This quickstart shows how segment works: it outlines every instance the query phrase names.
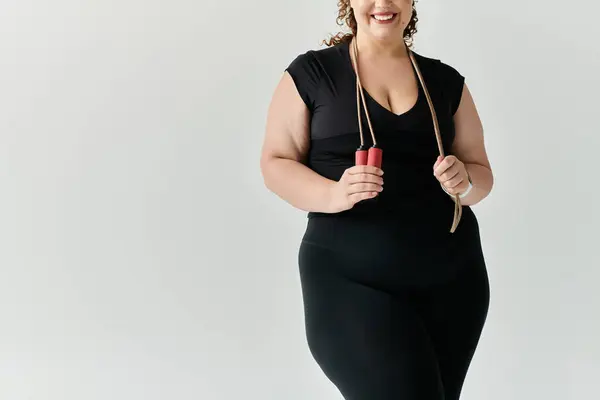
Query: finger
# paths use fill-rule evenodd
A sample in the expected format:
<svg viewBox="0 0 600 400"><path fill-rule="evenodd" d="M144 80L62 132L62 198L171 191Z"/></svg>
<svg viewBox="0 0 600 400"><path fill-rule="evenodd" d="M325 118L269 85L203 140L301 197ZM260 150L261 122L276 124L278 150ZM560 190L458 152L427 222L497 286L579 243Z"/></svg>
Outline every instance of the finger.
<svg viewBox="0 0 600 400"><path fill-rule="evenodd" d="M435 170L439 165L444 158L445 157L439 156L438 156L435 163L434 164L433 169Z"/></svg>
<svg viewBox="0 0 600 400"><path fill-rule="evenodd" d="M376 183L380 185L384 184L383 183L383 177L372 174L366 173L363 173L359 174L349 175L348 180L349 183L352 184L364 182L369 183Z"/></svg>
<svg viewBox="0 0 600 400"><path fill-rule="evenodd" d="M458 175L451 179L450 179L443 184L449 189L457 189L457 188L464 180L464 178L462 176Z"/></svg>
<svg viewBox="0 0 600 400"><path fill-rule="evenodd" d="M444 185L445 189L448 193L453 195L457 194L457 192L456 188L449 188Z"/></svg>
<svg viewBox="0 0 600 400"><path fill-rule="evenodd" d="M454 165L457 159L453 156L448 156L444 158L434 170L434 174L437 178L438 177L446 171L446 170Z"/></svg>
<svg viewBox="0 0 600 400"><path fill-rule="evenodd" d="M439 176L443 173L444 173L447 168L447 165L443 160L439 162L436 167L434 167L433 173L439 180Z"/></svg>
<svg viewBox="0 0 600 400"><path fill-rule="evenodd" d="M455 178L458 175L460 175L460 170L459 166L455 165L454 165L448 169L442 174L441 174L439 178L440 182L444 183L450 180Z"/></svg>
<svg viewBox="0 0 600 400"><path fill-rule="evenodd" d="M463 192L464 190L463 186L464 184L465 183L460 183L459 185L452 187L447 187L445 186L447 191L450 193L455 195Z"/></svg>
<svg viewBox="0 0 600 400"><path fill-rule="evenodd" d="M348 186L348 194L351 194L363 192L380 192L384 189L383 188L382 186L374 183L355 183L357 184L352 184Z"/></svg>
<svg viewBox="0 0 600 400"><path fill-rule="evenodd" d="M383 175L383 170L379 168L374 166L364 165L357 165L348 169L349 174L364 174L364 173L376 175L381 176Z"/></svg>
<svg viewBox="0 0 600 400"><path fill-rule="evenodd" d="M372 198L376 197L378 194L378 192L361 192L359 193L353 194L349 196L349 199L352 204L355 204L361 201Z"/></svg>

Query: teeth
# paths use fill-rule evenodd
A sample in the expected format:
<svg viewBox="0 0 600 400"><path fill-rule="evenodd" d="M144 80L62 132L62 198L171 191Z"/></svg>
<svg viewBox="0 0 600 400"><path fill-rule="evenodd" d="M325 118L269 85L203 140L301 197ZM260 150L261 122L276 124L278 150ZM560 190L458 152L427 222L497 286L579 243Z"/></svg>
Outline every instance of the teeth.
<svg viewBox="0 0 600 400"><path fill-rule="evenodd" d="M393 18L393 14L390 14L386 15L374 15L374 17L375 19L383 21L392 19Z"/></svg>

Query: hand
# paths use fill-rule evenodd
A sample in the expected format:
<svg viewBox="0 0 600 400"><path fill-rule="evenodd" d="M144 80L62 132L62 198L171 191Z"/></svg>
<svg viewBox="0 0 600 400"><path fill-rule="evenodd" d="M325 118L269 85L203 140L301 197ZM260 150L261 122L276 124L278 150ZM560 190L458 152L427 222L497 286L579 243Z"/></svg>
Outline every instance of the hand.
<svg viewBox="0 0 600 400"><path fill-rule="evenodd" d="M434 171L434 175L446 190L449 193L453 195L457 195L464 192L469 186L468 174L465 165L459 159L452 155L444 157L440 156L439 155L433 167Z"/></svg>
<svg viewBox="0 0 600 400"><path fill-rule="evenodd" d="M360 201L376 197L383 189L383 171L377 167L364 165L357 165L349 168L345 170L339 181L335 182L332 186L331 191L330 204L331 213L339 212L351 209L354 205Z"/></svg>

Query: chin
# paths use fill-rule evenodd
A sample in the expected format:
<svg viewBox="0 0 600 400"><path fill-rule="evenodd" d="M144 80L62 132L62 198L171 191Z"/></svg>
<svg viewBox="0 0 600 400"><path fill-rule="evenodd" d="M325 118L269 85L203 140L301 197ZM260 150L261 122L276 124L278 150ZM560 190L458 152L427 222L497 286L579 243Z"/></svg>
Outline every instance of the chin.
<svg viewBox="0 0 600 400"><path fill-rule="evenodd" d="M397 41L399 37L402 37L402 34L396 30L386 30L384 31L380 29L373 29L371 32L373 39L383 42L393 41Z"/></svg>

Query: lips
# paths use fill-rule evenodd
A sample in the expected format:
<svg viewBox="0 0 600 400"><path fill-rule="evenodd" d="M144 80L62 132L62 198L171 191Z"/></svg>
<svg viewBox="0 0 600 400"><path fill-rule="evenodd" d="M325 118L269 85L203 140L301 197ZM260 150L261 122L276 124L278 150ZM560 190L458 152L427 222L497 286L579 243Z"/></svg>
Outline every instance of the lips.
<svg viewBox="0 0 600 400"><path fill-rule="evenodd" d="M398 14L389 12L390 13L381 13L371 14L371 18L375 21L379 23L388 23L393 22L396 18Z"/></svg>

